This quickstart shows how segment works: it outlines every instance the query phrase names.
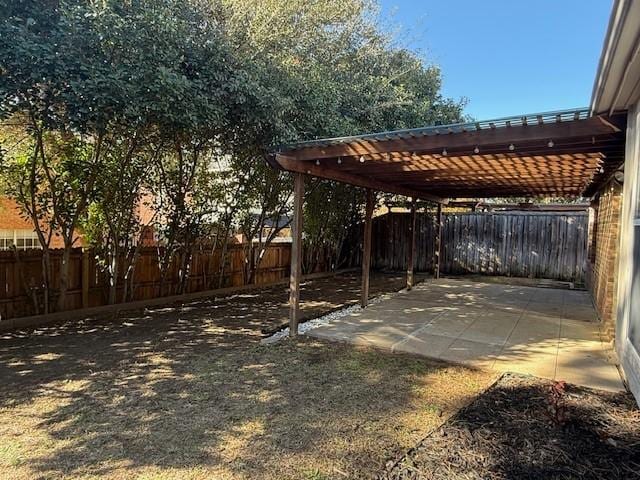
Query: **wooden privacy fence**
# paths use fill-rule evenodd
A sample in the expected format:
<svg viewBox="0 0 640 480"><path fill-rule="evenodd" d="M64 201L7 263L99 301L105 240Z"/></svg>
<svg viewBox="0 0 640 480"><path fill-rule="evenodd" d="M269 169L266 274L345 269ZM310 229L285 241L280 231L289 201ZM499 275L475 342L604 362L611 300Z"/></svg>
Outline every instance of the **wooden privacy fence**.
<svg viewBox="0 0 640 480"><path fill-rule="evenodd" d="M588 214L584 213L505 212L501 213L467 213L445 214L443 219L440 272L447 274L475 273L480 274L545 278L584 283L588 238ZM180 262L173 261L162 289L158 257L160 252L155 248L142 249L132 277L129 301L141 301L182 293L195 293L222 287L233 287L246 285L243 270L245 257L242 245L231 245L228 251L222 284L219 284L221 250L203 250L195 252L190 265L190 273L183 290L178 291ZM0 320L43 313L42 266L42 250L0 251ZM70 261L70 274L65 311L108 304L108 280L91 251L73 250ZM409 245L409 214L392 213L374 219L372 237L372 267L377 269L406 270ZM290 272L291 244L271 244L267 250L256 274L254 284L263 285L286 279ZM416 234L417 252L416 271L431 272L434 266L435 218L433 214L418 213ZM51 254L52 292L50 303L54 305L62 252L55 249ZM124 281L120 278L117 299L121 301ZM326 266L322 264L314 271L324 271ZM358 242L353 242L352 249L359 250Z"/></svg>
<svg viewBox="0 0 640 480"><path fill-rule="evenodd" d="M461 274L466 273L554 279L584 284L588 239L588 214L580 212L563 213L547 212L496 212L492 213L451 213L443 215L440 271L445 274ZM392 213L375 218L373 229L373 267L380 269L405 270L407 266L410 216L406 213ZM417 271L431 272L434 268L434 257L436 222L433 213L418 213L416 232L417 255L415 267Z"/></svg>
<svg viewBox="0 0 640 480"><path fill-rule="evenodd" d="M179 278L179 261L172 262L166 280L161 289L161 275L158 259L159 250L155 248L143 248L136 264L131 283L130 301L146 300L181 293L194 293L218 288L221 257L221 250L204 250L194 253L190 266L190 273L182 292L178 292ZM43 313L42 264L42 250L28 250L24 251L0 251L0 320ZM65 310L106 305L108 301L108 279L98 264L92 250L73 249L70 261L70 275ZM260 285L272 283L287 278L289 274L291 250L290 244L272 244L266 251L256 274L254 283ZM242 245L231 245L228 250L221 288L245 285L243 267L245 258ZM51 284L54 296L58 282L62 250L53 250L51 254L52 274ZM120 277L117 297L119 303L122 299L123 281Z"/></svg>

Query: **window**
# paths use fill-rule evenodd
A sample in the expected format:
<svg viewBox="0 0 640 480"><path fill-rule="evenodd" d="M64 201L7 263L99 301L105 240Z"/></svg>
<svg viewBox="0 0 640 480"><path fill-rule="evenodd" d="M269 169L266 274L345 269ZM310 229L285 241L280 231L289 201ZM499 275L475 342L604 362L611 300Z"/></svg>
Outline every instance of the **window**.
<svg viewBox="0 0 640 480"><path fill-rule="evenodd" d="M14 230L0 229L0 250L7 250L11 248L15 241Z"/></svg>
<svg viewBox="0 0 640 480"><path fill-rule="evenodd" d="M6 250L10 249L13 244L13 238L6 238L0 237L0 250Z"/></svg>
<svg viewBox="0 0 640 480"><path fill-rule="evenodd" d="M40 244L36 233L28 230L16 230L0 229L0 250L9 250L15 245L17 249L22 250L40 248Z"/></svg>

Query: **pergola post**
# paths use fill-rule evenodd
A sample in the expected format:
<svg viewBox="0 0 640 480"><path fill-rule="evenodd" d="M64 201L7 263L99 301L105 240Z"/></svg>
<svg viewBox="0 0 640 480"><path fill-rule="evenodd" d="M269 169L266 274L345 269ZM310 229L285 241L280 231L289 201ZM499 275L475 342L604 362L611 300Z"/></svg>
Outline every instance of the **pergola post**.
<svg viewBox="0 0 640 480"><path fill-rule="evenodd" d="M436 223L436 233L434 253L434 278L437 279L440 277L440 270L441 248L442 224L442 204L437 204Z"/></svg>
<svg viewBox="0 0 640 480"><path fill-rule="evenodd" d="M361 301L361 305L364 309L368 304L369 290L370 259L371 261L371 243L372 219L374 204L374 193L372 189L366 189L366 208L365 213L364 236L362 262L362 278Z"/></svg>
<svg viewBox="0 0 640 480"><path fill-rule="evenodd" d="M297 337L298 331L299 310L302 251L303 210L304 190L304 175L301 173L294 173L294 195L293 218L291 226L292 243L291 250L290 294L289 302L290 306L289 321L290 333L290 337Z"/></svg>
<svg viewBox="0 0 640 480"><path fill-rule="evenodd" d="M409 253L407 263L407 268L406 289L411 290L414 284L414 269L416 250L416 199L412 198L410 214L410 223L409 227L410 231L409 242Z"/></svg>

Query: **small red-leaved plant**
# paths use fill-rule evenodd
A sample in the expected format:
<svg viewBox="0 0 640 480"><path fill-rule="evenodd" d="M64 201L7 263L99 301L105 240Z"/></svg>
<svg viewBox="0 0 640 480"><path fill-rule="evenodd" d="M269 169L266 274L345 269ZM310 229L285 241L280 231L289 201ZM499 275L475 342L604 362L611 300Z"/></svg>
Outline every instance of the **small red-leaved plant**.
<svg viewBox="0 0 640 480"><path fill-rule="evenodd" d="M562 426L567 422L567 408L565 398L566 382L562 381L554 381L548 388L549 393L547 399L547 412L552 421L555 425Z"/></svg>

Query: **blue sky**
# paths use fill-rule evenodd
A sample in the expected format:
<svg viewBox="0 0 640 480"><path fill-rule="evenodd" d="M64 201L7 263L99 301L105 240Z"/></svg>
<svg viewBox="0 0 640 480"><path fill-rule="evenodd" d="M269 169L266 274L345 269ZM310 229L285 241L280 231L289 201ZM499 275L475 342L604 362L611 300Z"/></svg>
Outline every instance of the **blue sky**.
<svg viewBox="0 0 640 480"><path fill-rule="evenodd" d="M488 119L503 116L588 106L595 74L612 4L609 0L380 0L383 20L393 28L401 45L417 50L429 61L440 65L443 76L443 93L454 98L467 97L469 102L465 112L478 119Z"/></svg>

